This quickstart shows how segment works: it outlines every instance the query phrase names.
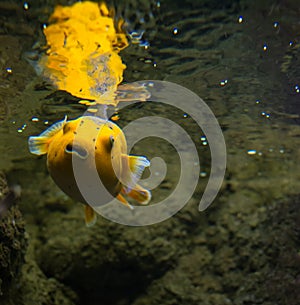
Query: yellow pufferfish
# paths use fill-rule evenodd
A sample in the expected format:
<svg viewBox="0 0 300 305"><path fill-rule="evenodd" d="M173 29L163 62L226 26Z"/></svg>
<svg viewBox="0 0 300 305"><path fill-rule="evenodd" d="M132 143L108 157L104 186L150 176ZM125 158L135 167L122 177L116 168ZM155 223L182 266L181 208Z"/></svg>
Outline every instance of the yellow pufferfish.
<svg viewBox="0 0 300 305"><path fill-rule="evenodd" d="M93 116L84 116L77 119L68 121L65 119L54 124L38 136L33 136L29 137L29 149L31 153L38 155L47 154L47 165L50 175L61 190L72 198L85 204L85 219L87 226L93 225L96 220L96 214L91 206L86 201L79 189L74 176L73 161L78 162L88 176L90 171L96 166L96 170L104 186L110 194L131 209L132 207L122 195L126 195L134 199L141 204L147 204L151 198L151 193L137 183L141 176L145 167L149 167L150 163L144 156L135 156L127 154L127 143L123 132L116 124L108 120ZM103 197L98 200L102 201Z"/></svg>

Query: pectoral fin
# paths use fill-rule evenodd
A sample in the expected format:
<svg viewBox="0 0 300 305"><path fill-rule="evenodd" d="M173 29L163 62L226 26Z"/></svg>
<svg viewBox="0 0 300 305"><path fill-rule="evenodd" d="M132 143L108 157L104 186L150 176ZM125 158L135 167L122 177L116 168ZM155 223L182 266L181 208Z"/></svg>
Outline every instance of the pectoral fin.
<svg viewBox="0 0 300 305"><path fill-rule="evenodd" d="M125 194L129 197L130 197L139 203L143 205L147 205L151 199L151 193L150 191L145 189L141 186L137 184L135 187Z"/></svg>
<svg viewBox="0 0 300 305"><path fill-rule="evenodd" d="M134 209L132 205L130 205L124 197L120 194L118 194L116 198L123 204L127 207L132 210Z"/></svg>
<svg viewBox="0 0 300 305"><path fill-rule="evenodd" d="M48 151L49 142L49 138L45 137L37 136L30 136L28 140L28 144L30 153L37 155L42 155L47 153Z"/></svg>

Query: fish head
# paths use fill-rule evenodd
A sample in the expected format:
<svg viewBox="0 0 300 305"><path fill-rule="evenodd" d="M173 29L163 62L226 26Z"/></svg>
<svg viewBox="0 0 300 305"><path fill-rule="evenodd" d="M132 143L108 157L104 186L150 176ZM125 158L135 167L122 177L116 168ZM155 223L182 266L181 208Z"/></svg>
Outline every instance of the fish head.
<svg viewBox="0 0 300 305"><path fill-rule="evenodd" d="M47 163L49 171L53 179L60 188L71 197L79 201L85 202L78 188L74 174L74 165L82 171L82 175L90 176L88 172L95 169L103 184L110 194L116 196L120 191L122 186L118 178L121 175L122 169L121 155L126 153L127 147L125 137L122 131L117 125L112 122L91 116L87 116L66 122L61 131L51 142L48 149Z"/></svg>

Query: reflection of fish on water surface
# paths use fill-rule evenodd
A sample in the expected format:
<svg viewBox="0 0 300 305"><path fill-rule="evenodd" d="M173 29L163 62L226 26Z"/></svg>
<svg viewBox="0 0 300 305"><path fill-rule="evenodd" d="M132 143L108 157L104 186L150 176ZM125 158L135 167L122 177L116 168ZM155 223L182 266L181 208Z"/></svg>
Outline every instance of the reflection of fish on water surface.
<svg viewBox="0 0 300 305"><path fill-rule="evenodd" d="M147 97L147 91L142 87L136 87L129 84L119 86L123 79L123 71L126 67L122 62L119 51L128 45L125 33L122 29L123 20L115 22L113 15L107 8L105 4L86 1L76 3L70 7L57 6L49 20L54 22L43 29L47 42L46 54L38 61L38 68L44 77L49 78L58 89L67 91L73 95L82 99L81 104L93 105L90 114L95 110L94 116L85 116L70 121L64 120L56 123L38 136L29 137L29 148L31 153L39 155L47 154L47 166L53 179L62 190L75 200L85 203L85 213L87 226L93 224L96 219L96 214L82 194L76 182L73 166L74 161L82 166L87 178L95 166L103 185L111 196L115 197L128 207L132 208L123 195L130 197L142 204L147 204L151 198L151 193L137 184L145 168L151 164L145 157L127 155L127 146L125 137L121 129L114 123L106 119L106 111L100 112L109 104L116 106L119 101L128 101L132 97L144 101ZM99 204L103 204L106 199L99 198Z"/></svg>
<svg viewBox="0 0 300 305"><path fill-rule="evenodd" d="M43 76L49 78L58 89L66 91L79 98L86 99L95 100L100 103L102 95L107 92L113 92L117 89L117 85L123 80L123 72L126 67L118 53L128 45L126 35L122 29L123 20L119 20L116 25L111 13L104 3L87 2L79 2L69 7L57 6L48 21L53 22L43 30L47 41L47 46L46 55L41 57L38 64Z"/></svg>

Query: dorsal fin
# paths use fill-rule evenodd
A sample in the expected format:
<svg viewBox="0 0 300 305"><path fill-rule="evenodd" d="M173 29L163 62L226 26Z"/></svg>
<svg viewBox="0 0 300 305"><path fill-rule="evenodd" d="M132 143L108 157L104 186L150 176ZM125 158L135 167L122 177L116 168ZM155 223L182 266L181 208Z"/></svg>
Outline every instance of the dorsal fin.
<svg viewBox="0 0 300 305"><path fill-rule="evenodd" d="M63 120L60 121L55 123L52 125L38 136L42 137L45 137L50 138L56 134L59 131L63 128L67 121L67 116L65 116Z"/></svg>

